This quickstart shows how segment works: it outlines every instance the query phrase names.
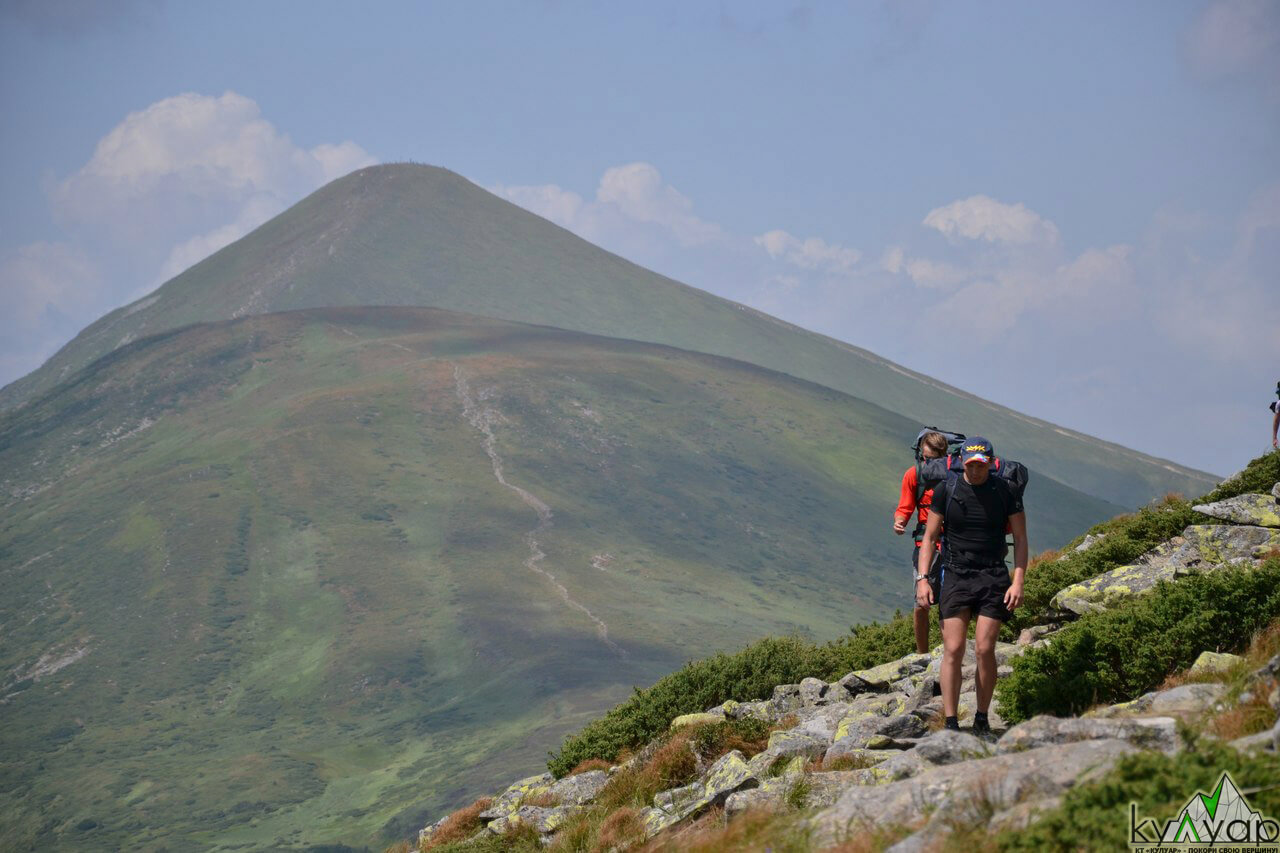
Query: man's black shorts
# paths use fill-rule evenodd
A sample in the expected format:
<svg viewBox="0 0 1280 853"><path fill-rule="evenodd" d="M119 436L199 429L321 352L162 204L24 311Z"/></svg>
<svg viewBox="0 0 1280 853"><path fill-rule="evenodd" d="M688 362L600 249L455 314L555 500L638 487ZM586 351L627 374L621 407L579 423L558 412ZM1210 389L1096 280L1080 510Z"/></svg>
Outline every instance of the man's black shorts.
<svg viewBox="0 0 1280 853"><path fill-rule="evenodd" d="M936 604L939 600L940 591L939 586L941 567L941 551L937 550L928 574L929 578L928 582L933 592L933 599ZM914 578L918 571L920 545L918 541L912 553L912 577ZM914 598L916 583L913 579L912 584L912 594Z"/></svg>
<svg viewBox="0 0 1280 853"><path fill-rule="evenodd" d="M947 618L962 615L963 611L969 610L972 615L981 615L1007 622L1013 613L1004 606L1004 595L1011 585L1009 569L1002 563L990 566L947 566L942 575L938 599L941 618Z"/></svg>

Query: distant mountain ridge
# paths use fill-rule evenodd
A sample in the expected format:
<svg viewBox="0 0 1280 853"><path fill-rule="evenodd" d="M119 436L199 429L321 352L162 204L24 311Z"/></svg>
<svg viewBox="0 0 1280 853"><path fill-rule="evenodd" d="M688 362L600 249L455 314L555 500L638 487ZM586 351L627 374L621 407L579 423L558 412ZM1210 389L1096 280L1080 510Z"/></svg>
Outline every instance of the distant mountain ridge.
<svg viewBox="0 0 1280 853"><path fill-rule="evenodd" d="M19 406L118 346L142 336L191 324L299 308L368 305L418 305L668 345L747 361L858 396L918 423L936 423L993 437L998 450L1075 489L1122 506L1135 506L1165 492L1199 493L1217 480L1211 475L1056 426L966 393L851 345L807 331L770 316L643 269L481 189L453 172L429 166L397 164L366 168L331 183L245 237L179 275L152 294L93 323L38 370L0 390L0 408Z"/></svg>

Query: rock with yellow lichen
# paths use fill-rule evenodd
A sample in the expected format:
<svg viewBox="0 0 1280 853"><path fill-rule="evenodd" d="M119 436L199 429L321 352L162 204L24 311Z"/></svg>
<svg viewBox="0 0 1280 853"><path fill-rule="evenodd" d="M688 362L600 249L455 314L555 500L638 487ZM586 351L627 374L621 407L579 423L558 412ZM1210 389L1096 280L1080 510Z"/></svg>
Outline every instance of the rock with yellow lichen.
<svg viewBox="0 0 1280 853"><path fill-rule="evenodd" d="M1280 546L1280 529L1247 525L1191 525L1181 535L1147 552L1132 565L1122 566L1061 590L1050 601L1056 611L1081 615L1105 610L1122 601L1147 592L1163 580L1172 580L1191 571L1210 571L1229 566L1256 564L1268 552Z"/></svg>
<svg viewBox="0 0 1280 853"><path fill-rule="evenodd" d="M1269 494L1244 494L1213 503L1196 505L1192 509L1205 515L1239 524L1272 528L1280 528L1280 507L1277 503L1277 498Z"/></svg>

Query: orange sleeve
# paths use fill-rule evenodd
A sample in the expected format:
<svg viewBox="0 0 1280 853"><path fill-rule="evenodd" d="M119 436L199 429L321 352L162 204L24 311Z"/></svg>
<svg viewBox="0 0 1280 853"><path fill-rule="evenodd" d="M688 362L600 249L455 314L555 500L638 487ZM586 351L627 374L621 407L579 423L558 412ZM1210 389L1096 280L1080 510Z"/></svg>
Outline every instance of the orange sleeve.
<svg viewBox="0 0 1280 853"><path fill-rule="evenodd" d="M914 465L906 470L903 476L899 502L895 514L895 518L908 518L916 508L915 494L917 483L917 472Z"/></svg>

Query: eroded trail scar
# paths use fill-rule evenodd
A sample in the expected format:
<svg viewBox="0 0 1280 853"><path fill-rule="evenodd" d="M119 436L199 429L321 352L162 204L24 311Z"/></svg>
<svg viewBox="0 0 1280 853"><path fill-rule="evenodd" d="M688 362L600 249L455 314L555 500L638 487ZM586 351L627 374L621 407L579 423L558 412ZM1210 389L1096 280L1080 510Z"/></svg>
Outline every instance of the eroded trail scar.
<svg viewBox="0 0 1280 853"><path fill-rule="evenodd" d="M553 525L553 512L547 504L529 491L508 481L505 476L503 461L497 450L493 426L503 418L500 412L488 406L481 406L472 393L462 368L454 364L456 393L463 407L463 414L467 421L483 435L483 447L492 464L494 476L500 484L515 493L537 513L538 525L526 534L525 539L531 554L524 562L525 567L547 579L567 605L581 612L595 624L597 633L603 643L621 657L626 657L626 652L608 637L608 625L584 605L572 598L565 586L549 571L540 564L546 557L539 544L538 537Z"/></svg>

